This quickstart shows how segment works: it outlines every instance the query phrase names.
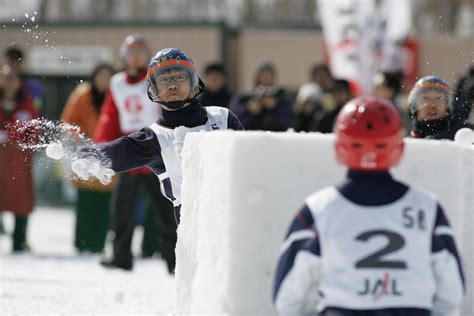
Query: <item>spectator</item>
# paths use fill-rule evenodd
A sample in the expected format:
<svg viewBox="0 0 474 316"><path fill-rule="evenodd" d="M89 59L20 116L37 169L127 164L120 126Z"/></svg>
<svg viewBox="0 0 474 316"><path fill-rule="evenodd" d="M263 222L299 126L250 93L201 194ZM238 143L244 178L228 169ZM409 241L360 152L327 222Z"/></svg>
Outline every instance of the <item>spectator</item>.
<svg viewBox="0 0 474 316"><path fill-rule="evenodd" d="M459 120L466 120L468 124L473 125L474 125L474 82L472 82L471 85L464 87L465 99L463 106L462 113L458 116Z"/></svg>
<svg viewBox="0 0 474 316"><path fill-rule="evenodd" d="M380 72L374 77L373 84L374 85L373 92L374 95L379 97L384 98L392 102L392 104L397 105L396 101L401 91L402 78L402 74L398 72Z"/></svg>
<svg viewBox="0 0 474 316"><path fill-rule="evenodd" d="M276 86L276 71L274 66L269 63L264 63L257 69L255 79L255 89L252 95L241 97L239 101L234 107L234 111L242 123L245 129L252 130L283 131L287 130L291 125L291 106L284 89Z"/></svg>
<svg viewBox="0 0 474 316"><path fill-rule="evenodd" d="M161 109L159 105L149 100L146 88L147 65L151 55L151 50L147 39L140 35L131 35L126 37L120 48L120 54L125 65L125 70L114 75L111 80L101 111L98 124L94 138L98 143L109 142L138 130L151 124L158 120L161 114ZM158 225L160 249L170 272L174 271L175 261L174 248L176 237L176 231L172 205L161 193L158 178L146 168L139 168L120 175L117 186L112 195L112 218L114 235L113 244L113 254L101 260L101 264L107 268L133 269L133 257L131 249L132 238L135 226L134 213L139 195L140 189L145 190L153 203L154 211Z"/></svg>
<svg viewBox="0 0 474 316"><path fill-rule="evenodd" d="M403 78L403 74L400 72L380 72L374 77L373 84L373 95L389 100L396 108L401 116L403 123L404 134L407 135L411 128L411 119L408 113L402 106L400 97L402 86Z"/></svg>
<svg viewBox="0 0 474 316"><path fill-rule="evenodd" d="M334 123L336 118L344 104L348 102L353 97L350 90L349 82L347 80L339 79L334 81L333 90L333 94L335 105L333 109L323 114L320 118L315 120L311 129L322 133L329 133L333 132Z"/></svg>
<svg viewBox="0 0 474 316"><path fill-rule="evenodd" d="M456 84L454 92L453 103L453 113L456 117L458 119L462 121L467 119L471 113L471 109L472 107L469 101L471 98L471 91L474 86L474 65L471 65L464 76L461 77ZM470 119L469 121L474 124Z"/></svg>
<svg viewBox="0 0 474 316"><path fill-rule="evenodd" d="M226 79L226 74L225 69L223 65L219 63L211 63L206 66L204 72L204 78L205 87L203 92L198 98L201 103L205 106L219 106L228 108L232 95L227 86Z"/></svg>
<svg viewBox="0 0 474 316"><path fill-rule="evenodd" d="M25 121L39 117L34 107L32 98L29 95L25 87L23 79L18 69L14 68L9 65L3 65L0 69L0 189L0 212L7 211L13 212L15 216L15 221L13 234L12 251L19 252L30 250L27 241L27 233L28 215L33 211L34 203L34 197L32 177L32 152L21 150L15 143L15 130L6 128L11 124L17 121ZM23 137L26 135L19 135Z"/></svg>
<svg viewBox="0 0 474 316"><path fill-rule="evenodd" d="M9 66L18 70L23 77L24 75L23 81L22 79L24 88L33 100L33 104L38 112L41 110L44 102L44 90L42 85L39 81L35 79L29 78L25 76L24 65L24 55L22 50L18 47L13 46L5 49L4 55L6 62ZM0 213L0 235L5 231L2 219L2 215Z"/></svg>
<svg viewBox="0 0 474 316"><path fill-rule="evenodd" d="M413 125L411 133L411 137L420 138L445 139L454 140L455 135L458 130L465 127L471 128L473 127L464 120L460 120L453 112L452 93L447 83L440 78L435 76L425 76L418 80L410 93L409 98L410 114L413 120Z"/></svg>
<svg viewBox="0 0 474 316"><path fill-rule="evenodd" d="M323 93L321 104L323 113L320 113L319 118L324 114L324 112L328 112L336 108L337 103L334 96L334 87L336 79L332 75L327 65L323 63L315 64L311 69L310 74L310 81L318 85L321 89ZM319 117L315 117L316 122Z"/></svg>
<svg viewBox="0 0 474 316"><path fill-rule="evenodd" d="M313 66L311 70L311 76L312 82L316 83L321 89L323 93L331 93L334 85L334 79L329 69L326 64L322 63Z"/></svg>
<svg viewBox="0 0 474 316"><path fill-rule="evenodd" d="M473 106L474 94L474 65L469 68L469 69L466 75L459 79L454 92L453 105L453 111L455 118L461 121L465 120L472 125L474 125L474 111L472 111Z"/></svg>
<svg viewBox="0 0 474 316"><path fill-rule="evenodd" d="M296 132L305 131L311 131L311 126L316 117L321 117L324 113L321 105L323 96L323 93L321 89L317 84L313 83L307 83L301 86L296 97L295 103L293 107L294 117L294 127Z"/></svg>
<svg viewBox="0 0 474 316"><path fill-rule="evenodd" d="M74 242L75 248L80 252L86 252L99 253L103 252L109 221L109 204L113 185L103 186L98 180L92 181L82 181L77 178L73 178L73 184L78 188L78 194L76 204L76 216ZM111 77L114 73L112 66L105 64L101 64L96 67L93 72L89 81L78 85L76 89L71 94L61 115L61 120L68 123L78 126L83 133L89 138L93 137L98 125L100 112Z"/></svg>
<svg viewBox="0 0 474 316"><path fill-rule="evenodd" d="M24 76L24 87L27 92L31 97L33 101L33 105L38 112L45 113L45 90L43 85L40 80L33 78L26 73L25 66L25 59L23 51L18 47L8 47L5 52L5 56L8 64L13 68L17 68L21 75Z"/></svg>

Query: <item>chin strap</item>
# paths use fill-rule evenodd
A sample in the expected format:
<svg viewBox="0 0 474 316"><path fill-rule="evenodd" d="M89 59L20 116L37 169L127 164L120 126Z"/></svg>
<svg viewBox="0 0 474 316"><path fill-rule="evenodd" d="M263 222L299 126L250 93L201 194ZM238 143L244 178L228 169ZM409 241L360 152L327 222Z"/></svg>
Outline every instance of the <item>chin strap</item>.
<svg viewBox="0 0 474 316"><path fill-rule="evenodd" d="M167 102L159 101L159 103L165 106L170 109L174 110L178 110L182 108L188 103L190 103L194 101L197 96L201 94L204 90L205 89L205 85L203 81L199 78L198 91L192 98L184 99L186 100L173 101Z"/></svg>
<svg viewBox="0 0 474 316"><path fill-rule="evenodd" d="M159 103L168 108L174 110L178 110L184 107L185 104L190 103L194 100L197 95L195 97L186 99L185 100L175 101L166 102L160 101Z"/></svg>

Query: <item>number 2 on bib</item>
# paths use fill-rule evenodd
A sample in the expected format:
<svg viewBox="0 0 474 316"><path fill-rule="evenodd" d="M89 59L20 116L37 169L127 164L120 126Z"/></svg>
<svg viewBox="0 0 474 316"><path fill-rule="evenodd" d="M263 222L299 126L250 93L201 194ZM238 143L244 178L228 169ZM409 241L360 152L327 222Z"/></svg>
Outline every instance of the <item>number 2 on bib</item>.
<svg viewBox="0 0 474 316"><path fill-rule="evenodd" d="M399 234L391 231L381 229L379 230L372 230L363 232L354 238L355 240L363 242L368 242L371 238L384 237L388 239L388 243L382 248L373 253L366 256L359 260L355 264L355 268L361 269L366 268L381 268L402 269L406 269L407 265L405 261L397 260L386 260L382 257L403 248L405 243L405 239Z"/></svg>

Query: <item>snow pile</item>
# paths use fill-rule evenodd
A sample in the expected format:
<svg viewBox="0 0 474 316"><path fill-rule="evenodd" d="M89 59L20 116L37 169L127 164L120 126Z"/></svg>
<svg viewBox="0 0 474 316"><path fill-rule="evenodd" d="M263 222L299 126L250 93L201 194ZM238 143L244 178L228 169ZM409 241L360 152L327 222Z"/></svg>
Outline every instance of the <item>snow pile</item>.
<svg viewBox="0 0 474 316"><path fill-rule="evenodd" d="M292 218L309 194L328 185L340 183L344 179L345 169L335 162L333 151L334 135L255 132L190 133L186 138L183 153L183 174L181 222L178 231L176 282L176 313L226 313L230 315L244 315L249 314L270 315L275 313L271 300L274 273L280 247ZM473 271L474 267L472 236L474 205L474 148L447 141L430 141L407 139L406 154L400 167L394 169L394 176L403 181L436 193L447 212L455 231L464 261L468 284L467 298L472 298ZM464 310L466 315L472 315L472 302L466 301Z"/></svg>

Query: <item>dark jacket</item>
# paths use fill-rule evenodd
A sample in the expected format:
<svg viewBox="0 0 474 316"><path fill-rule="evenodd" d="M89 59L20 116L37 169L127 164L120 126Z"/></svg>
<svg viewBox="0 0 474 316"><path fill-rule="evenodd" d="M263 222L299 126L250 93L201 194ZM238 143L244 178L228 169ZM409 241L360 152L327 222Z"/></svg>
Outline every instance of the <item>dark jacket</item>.
<svg viewBox="0 0 474 316"><path fill-rule="evenodd" d="M253 95L241 97L239 101L231 108L235 113L241 122L245 129L250 130L281 131L286 131L291 126L292 114L291 105L283 89L279 89L276 93L270 96L277 98L277 105L272 109L263 108L259 113L255 114L250 112L247 108L247 103L253 98L259 99L264 96Z"/></svg>
<svg viewBox="0 0 474 316"><path fill-rule="evenodd" d="M225 86L224 88L217 92L213 92L206 90L204 90L202 94L198 97L199 102L204 106L218 106L228 108L233 95L232 94Z"/></svg>
<svg viewBox="0 0 474 316"><path fill-rule="evenodd" d="M426 128L426 124L421 123L415 120L414 121L413 128L410 135L415 138L421 138L442 140L443 139L449 140L453 140L458 130L463 128L467 128L474 129L472 125L463 120L458 119L454 117L449 118L447 122L438 128L434 128L430 130Z"/></svg>

